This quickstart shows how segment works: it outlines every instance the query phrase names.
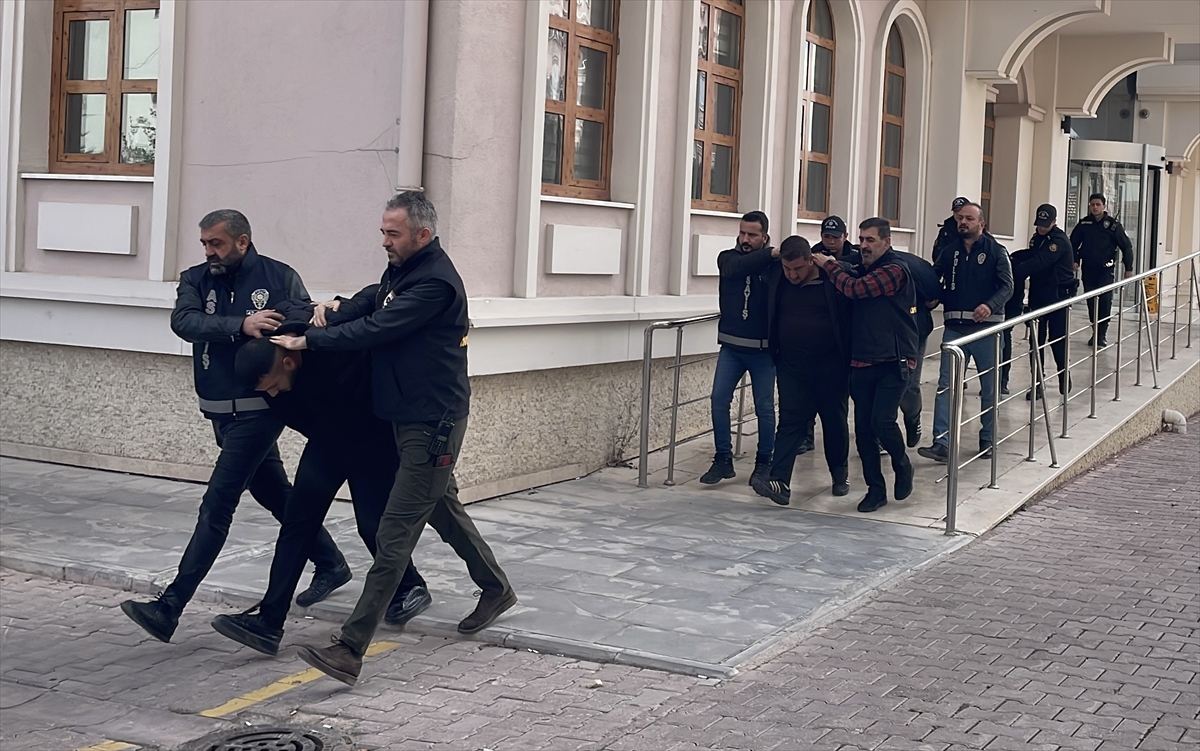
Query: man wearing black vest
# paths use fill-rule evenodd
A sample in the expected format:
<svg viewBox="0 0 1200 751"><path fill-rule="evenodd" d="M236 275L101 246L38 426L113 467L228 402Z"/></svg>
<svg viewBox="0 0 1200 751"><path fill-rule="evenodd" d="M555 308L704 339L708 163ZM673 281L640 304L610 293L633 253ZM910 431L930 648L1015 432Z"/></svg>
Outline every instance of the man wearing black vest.
<svg viewBox="0 0 1200 751"><path fill-rule="evenodd" d="M340 305L328 305L350 319L338 326L318 327L299 337L279 337L273 341L289 350L371 350L374 414L391 423L401 463L377 535L378 550L355 609L329 648L300 646L300 658L327 674L353 686L361 670L362 658L394 594L426 523L431 524L464 561L481 594L476 609L457 626L461 633L477 633L518 602L517 597L491 551L459 501L454 469L467 427L470 390L467 374L468 315L466 294L460 276L436 236L437 216L432 204L422 192L410 191L395 195L386 205L381 228L389 265L378 285L371 285Z"/></svg>
<svg viewBox="0 0 1200 751"><path fill-rule="evenodd" d="M272 560L268 586L261 602L243 613L216 616L211 625L222 635L265 654L277 654L290 602L304 565L304 549L321 526L339 489L348 482L359 535L374 558L379 525L399 463L391 425L375 416L372 412L370 355L365 351L287 351L264 338L246 343L239 351L235 364L238 378L267 398L272 414L306 438ZM427 608L432 601L425 582L410 561L384 618L390 624L400 626ZM289 316L275 335L296 335L308 332L311 305L290 302L279 308Z"/></svg>
<svg viewBox="0 0 1200 751"><path fill-rule="evenodd" d="M958 241L957 220L957 214L960 208L970 202L968 198L959 196L952 201L952 215L941 224L933 245L931 257L935 266L943 249Z"/></svg>
<svg viewBox="0 0 1200 751"><path fill-rule="evenodd" d="M935 266L943 285L941 298L945 326L942 342L950 342L980 329L1003 321L1005 305L1013 293L1014 286L1012 270L1007 250L983 229L984 216L978 203L966 203L958 212L959 241L944 249ZM972 358L980 375L982 413L978 452L986 458L991 455L994 433L994 380L997 376L995 342L991 336L963 346L968 365ZM921 456L943 463L948 460L949 400L951 357L943 352L934 409L933 444L918 451Z"/></svg>
<svg viewBox="0 0 1200 751"><path fill-rule="evenodd" d="M1115 268L1119 249L1125 278L1132 277L1134 257L1130 240L1120 222L1108 215L1106 211L1106 199L1100 192L1089 196L1089 214L1078 222L1071 234L1070 239L1080 266L1084 289L1090 291L1112 284L1115 280ZM1107 346L1107 332L1111 313L1112 293L1108 292L1087 300L1089 320L1095 322L1099 306L1099 318L1098 331L1101 347ZM1088 346L1093 346L1093 341L1089 340Z"/></svg>
<svg viewBox="0 0 1200 751"><path fill-rule="evenodd" d="M181 273L170 327L180 338L193 343L194 380L201 411L211 422L220 451L201 503L197 523L180 562L176 579L151 602L123 601L120 609L153 637L169 643L181 613L213 565L226 540L235 509L243 492L248 489L255 500L281 522L290 488L275 442L284 427L260 395L237 379L234 369L236 351L244 342L273 332L284 317L269 307L290 298L309 299L299 275L288 265L258 254L251 240L251 225L240 211L225 209L208 213L199 224L206 261ZM301 605L313 605L350 580L351 572L328 532L321 526L305 553L317 566L310 588L296 599Z"/></svg>
<svg viewBox="0 0 1200 751"><path fill-rule="evenodd" d="M813 254L807 239L792 235L780 245L780 262L768 267L768 309L770 352L775 363L779 396L779 418L774 457L768 478L751 483L755 492L781 505L790 504L790 483L798 450L815 416L820 414L826 463L831 475L834 496L849 494L848 473L849 432L847 423L849 380L850 301L830 284L828 275L813 262Z"/></svg>
<svg viewBox="0 0 1200 751"><path fill-rule="evenodd" d="M890 222L875 216L860 223L860 250L864 265L847 272L832 256L814 253L813 258L823 269L838 292L851 300L850 393L855 405L855 440L869 492L858 504L858 512L871 513L888 503L887 487L881 464L880 446L889 454L895 476L894 497L901 501L912 493L914 469L906 453L904 439L897 424L899 404L916 363L918 334L916 319L917 296L907 270L891 247Z"/></svg>
<svg viewBox="0 0 1200 751"><path fill-rule="evenodd" d="M722 480L735 477L730 412L734 391L744 375L750 373L758 431L758 444L751 484L757 479L766 479L772 461L775 426L774 396L775 370L768 349L767 298L765 271L779 253L769 245L768 217L758 210L743 215L739 228L738 246L718 254L720 315L717 338L720 345L711 395L711 404L715 454L711 468L699 479L702 484L716 484Z"/></svg>

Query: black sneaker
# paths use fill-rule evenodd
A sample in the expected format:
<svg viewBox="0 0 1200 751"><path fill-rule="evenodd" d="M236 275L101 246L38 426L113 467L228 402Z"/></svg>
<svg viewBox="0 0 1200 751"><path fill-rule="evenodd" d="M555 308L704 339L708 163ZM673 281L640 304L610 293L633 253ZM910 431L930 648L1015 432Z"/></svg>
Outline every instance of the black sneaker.
<svg viewBox="0 0 1200 751"><path fill-rule="evenodd" d="M1003 395L1009 395L1011 392L1008 384L1009 383L1005 382L1000 385L1000 393Z"/></svg>
<svg viewBox="0 0 1200 751"><path fill-rule="evenodd" d="M786 506L790 504L790 488L787 482L779 480L771 480L763 478L752 483L752 487L757 494L763 497L768 498L779 505Z"/></svg>
<svg viewBox="0 0 1200 751"><path fill-rule="evenodd" d="M517 603L518 599L514 592L510 589L502 592L494 593L484 592L480 594L479 601L474 611L460 622L457 629L460 633L472 634L482 630L492 623L497 617Z"/></svg>
<svg viewBox="0 0 1200 751"><path fill-rule="evenodd" d="M869 494L861 500L857 507L857 512L869 513L877 510L888 504L887 498L883 496L873 496Z"/></svg>
<svg viewBox="0 0 1200 751"><path fill-rule="evenodd" d="M911 493L913 489L913 481L915 472L911 461L905 456L905 463L901 470L897 472L894 487L894 496L898 501L906 499Z"/></svg>
<svg viewBox="0 0 1200 751"><path fill-rule="evenodd" d="M731 456L725 456L719 455L716 456L709 470L699 478L700 483L705 484L715 484L724 479L734 478L736 475L734 468L733 460Z"/></svg>
<svg viewBox="0 0 1200 751"><path fill-rule="evenodd" d="M302 645L297 647L299 657L309 665L316 668L327 675L352 686L354 686L361 671L362 657L347 645L334 636L332 646L324 648L318 648Z"/></svg>
<svg viewBox="0 0 1200 751"><path fill-rule="evenodd" d="M918 449L918 454L922 457L936 461L940 463L947 463L949 453L947 447L941 444L936 443L927 447L922 447Z"/></svg>
<svg viewBox="0 0 1200 751"><path fill-rule="evenodd" d="M217 615L211 622L212 627L222 635L266 655L275 656L278 652L283 633L282 629L270 627L260 614L252 612L258 609L258 605L240 613L231 615Z"/></svg>
<svg viewBox="0 0 1200 751"><path fill-rule="evenodd" d="M756 480L761 481L767 480L769 476L771 461L769 460L765 462L756 462L754 469L749 479L749 485L753 487Z"/></svg>
<svg viewBox="0 0 1200 751"><path fill-rule="evenodd" d="M797 454L798 456L813 451L815 447L814 440L805 440L798 449Z"/></svg>
<svg viewBox="0 0 1200 751"><path fill-rule="evenodd" d="M122 602L120 608L127 616L153 637L165 643L169 643L178 623L179 612L165 601L161 593L153 600L145 603L129 600Z"/></svg>
<svg viewBox="0 0 1200 751"><path fill-rule="evenodd" d="M344 563L337 569L316 572L313 577L308 588L296 596L296 604L302 607L307 607L323 600L339 588L343 586L352 579L352 572L348 566Z"/></svg>
<svg viewBox="0 0 1200 751"><path fill-rule="evenodd" d="M423 586L415 586L401 597L394 598L387 610L384 619L387 624L394 626L402 626L414 617L425 610L432 602L432 598L427 588Z"/></svg>
<svg viewBox="0 0 1200 751"><path fill-rule="evenodd" d="M906 445L909 448L914 448L918 446L922 435L921 422L918 420L911 422L905 421Z"/></svg>

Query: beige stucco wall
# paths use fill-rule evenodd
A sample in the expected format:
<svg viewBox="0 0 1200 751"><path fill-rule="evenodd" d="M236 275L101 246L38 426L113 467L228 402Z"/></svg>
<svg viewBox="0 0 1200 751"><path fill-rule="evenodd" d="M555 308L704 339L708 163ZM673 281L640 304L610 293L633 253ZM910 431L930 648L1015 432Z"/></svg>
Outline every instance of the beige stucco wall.
<svg viewBox="0 0 1200 751"><path fill-rule="evenodd" d="M25 447L47 447L85 455L138 460L142 463L99 462L103 466L195 479L205 478L217 452L209 425L195 407L190 358L5 341L0 346L0 411L4 416L4 442ZM638 447L642 363L636 362L471 378L473 392L470 424L458 471L460 486L469 488L578 464L584 472L636 456ZM665 362L655 363L651 443L654 448L665 444L669 416L660 409L669 401L670 375ZM689 399L708 394L714 362L710 361L682 370L682 399ZM679 436L689 436L711 427L706 400L680 410ZM304 439L286 430L279 446L290 471L294 471Z"/></svg>
<svg viewBox="0 0 1200 751"><path fill-rule="evenodd" d="M24 237L23 271L58 274L79 274L97 277L147 279L152 201L152 185L148 183L124 182L106 182L38 179L26 181L25 204L25 226L29 228ZM131 205L137 207L136 255L116 255L68 251L47 251L37 249L38 205L42 202Z"/></svg>

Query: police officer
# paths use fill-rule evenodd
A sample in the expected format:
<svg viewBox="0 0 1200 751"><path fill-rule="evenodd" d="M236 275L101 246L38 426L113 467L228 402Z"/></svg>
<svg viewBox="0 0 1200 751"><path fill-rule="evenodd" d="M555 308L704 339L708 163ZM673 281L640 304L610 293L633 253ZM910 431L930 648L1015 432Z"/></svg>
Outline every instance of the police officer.
<svg viewBox="0 0 1200 751"><path fill-rule="evenodd" d="M770 245L768 218L762 211L752 211L741 217L737 247L723 251L718 255L720 316L718 326L717 340L720 345L711 394L711 414L714 436L714 458L710 469L699 479L704 485L735 477L731 432L730 409L734 392L745 373L750 374L755 412L758 424L758 443L751 483L766 479L773 459L775 426L774 392L775 388L775 367L768 350L767 291L766 270L778 256L778 251Z"/></svg>
<svg viewBox="0 0 1200 751"><path fill-rule="evenodd" d="M148 602L124 601L120 608L141 627L160 641L169 642L181 612L209 571L224 544L241 494L246 490L281 522L290 487L275 443L284 426L278 418L271 415L264 399L235 376L235 356L242 343L275 331L284 316L268 307L291 298L309 299L298 273L284 263L259 255L251 241L251 227L243 213L226 208L206 215L199 224L206 261L182 272L170 325L178 337L193 343L194 380L201 411L212 424L220 451L201 503L196 527L180 562L176 578L155 600ZM296 598L303 607L321 600L351 579L351 569L323 526L307 549L307 555L317 566L310 588Z"/></svg>
<svg viewBox="0 0 1200 751"><path fill-rule="evenodd" d="M1074 261L1070 240L1056 224L1057 212L1053 205L1043 204L1036 210L1035 233L1031 239L1027 253L1013 254L1021 257L1014 262L1013 276L1029 280L1029 307L1034 310L1070 298L1075 294ZM1069 379L1066 359L1067 311L1062 309L1050 313L1038 319L1038 345L1044 345L1049 335L1050 345L1058 371L1060 394L1069 391ZM1026 399L1034 399L1036 395L1031 387ZM1038 351L1044 363L1044 350Z"/></svg>
<svg viewBox="0 0 1200 751"><path fill-rule="evenodd" d="M468 424L470 392L467 369L468 302L462 280L436 234L438 213L422 191L403 191L386 203L380 229L389 263L379 283L368 286L338 308L349 320L337 326L311 328L304 336L272 339L289 350L371 350L373 405L375 415L391 423L399 455L399 467L376 538L378 550L358 602L330 648L300 646L300 657L326 674L353 686L357 680L368 645L385 613L426 524L430 523L466 562L469 573L481 591L476 609L458 624L459 633L477 633L517 603L518 598L491 551L460 502L454 472Z"/></svg>
<svg viewBox="0 0 1200 751"><path fill-rule="evenodd" d="M1013 277L1008 251L983 229L984 218L982 207L974 203L966 203L957 211L959 240L944 249L934 267L944 283L941 297L944 321L943 342L951 342L973 332L1004 320L1004 306L1013 293ZM979 452L986 457L990 455L994 436L994 380L996 376L995 343L991 338L983 338L962 346L968 360L974 359L981 383L982 427L979 436ZM943 351L934 408L933 444L918 450L920 456L940 462L948 460L949 404L951 357Z"/></svg>
<svg viewBox="0 0 1200 751"><path fill-rule="evenodd" d="M935 266L936 265L942 249L958 241L958 232L956 216L960 208L970 202L968 198L960 196L952 200L952 215L941 224L933 245L931 257Z"/></svg>
<svg viewBox="0 0 1200 751"><path fill-rule="evenodd" d="M1133 254L1130 240L1120 223L1106 213L1106 200L1102 193L1094 193L1088 198L1089 215L1079 221L1071 233L1070 240L1080 265L1084 289L1089 292L1115 282L1115 266L1119 249L1125 271L1124 278L1130 278L1133 273ZM1106 337L1111 313L1112 293L1108 292L1087 301L1090 322L1096 322L1098 305L1098 321L1099 347L1108 346ZM1089 338L1088 347L1096 343Z"/></svg>

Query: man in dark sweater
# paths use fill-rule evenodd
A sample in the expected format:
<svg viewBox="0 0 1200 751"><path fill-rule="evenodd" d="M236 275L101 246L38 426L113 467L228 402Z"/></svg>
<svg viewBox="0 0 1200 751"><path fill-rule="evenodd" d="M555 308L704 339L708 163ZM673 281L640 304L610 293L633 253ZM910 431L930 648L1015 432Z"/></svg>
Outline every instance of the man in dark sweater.
<svg viewBox="0 0 1200 751"><path fill-rule="evenodd" d="M768 309L770 352L775 363L779 396L779 423L775 444L775 454L768 479L751 482L755 492L781 505L790 504L790 482L798 450L814 417L820 414L826 462L832 478L834 496L849 494L848 470L849 432L847 422L847 400L849 389L849 300L834 289L826 273L813 262L812 250L806 238L791 236L780 245L780 263L768 267Z"/></svg>
<svg viewBox="0 0 1200 751"><path fill-rule="evenodd" d="M773 455L775 424L774 402L775 368L768 351L767 297L766 269L779 254L769 243L767 216L758 210L743 215L739 228L738 245L719 254L717 261L720 274L719 289L720 315L717 338L720 345L711 396L711 403L715 453L712 466L700 479L700 483L711 484L735 477L730 412L734 392L745 373L750 374L754 405L758 424L758 443L754 470L750 481L767 478Z"/></svg>

